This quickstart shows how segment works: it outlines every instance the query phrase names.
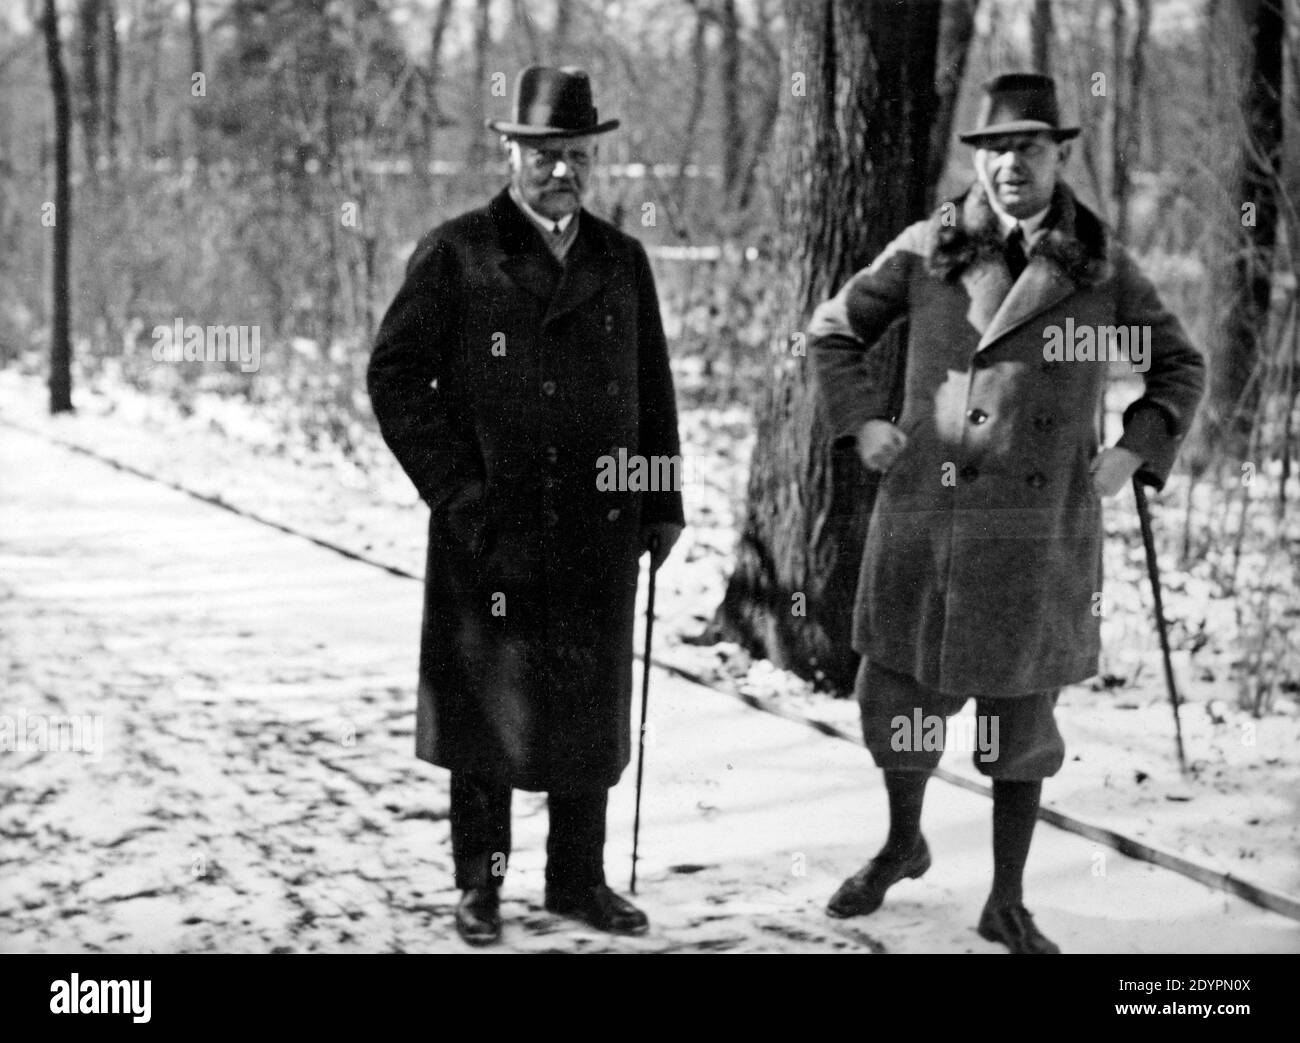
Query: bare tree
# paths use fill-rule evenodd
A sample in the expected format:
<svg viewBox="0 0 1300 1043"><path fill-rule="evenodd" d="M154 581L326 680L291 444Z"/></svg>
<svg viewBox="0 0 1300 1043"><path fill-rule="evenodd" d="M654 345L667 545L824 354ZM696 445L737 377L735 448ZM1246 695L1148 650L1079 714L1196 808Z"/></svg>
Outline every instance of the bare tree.
<svg viewBox="0 0 1300 1043"><path fill-rule="evenodd" d="M720 71L723 127L722 138L723 195L729 209L735 205L739 192L742 175L741 165L745 146L745 124L742 118L740 99L741 83L741 50L740 27L734 0L722 0L720 10L721 40Z"/></svg>
<svg viewBox="0 0 1300 1043"><path fill-rule="evenodd" d="M562 64L566 61L566 57L573 21L573 0L557 0L552 43L552 52L556 64Z"/></svg>
<svg viewBox="0 0 1300 1043"><path fill-rule="evenodd" d="M527 9L525 0L513 0L512 7L513 23L521 29L526 45L529 62L533 64L540 64L542 60L542 48L536 24Z"/></svg>
<svg viewBox="0 0 1300 1043"><path fill-rule="evenodd" d="M926 179L930 189L930 203L934 199L946 167L954 120L974 30L978 0L943 0L939 48L935 87L936 111L929 147L929 168Z"/></svg>
<svg viewBox="0 0 1300 1043"><path fill-rule="evenodd" d="M931 127L936 107L934 81L941 8L937 0L900 5L883 0L799 0L787 4L788 48L783 81L783 108L774 155L785 161L775 175L780 208L770 322L773 373L756 411L757 434L737 562L712 630L827 686L848 688L857 664L850 643L850 611L875 486L849 447L834 447L817 410L800 331L811 308L872 259L906 224L925 213Z"/></svg>
<svg viewBox="0 0 1300 1043"><path fill-rule="evenodd" d="M88 173L93 177L98 168L98 155L101 102L98 71L99 57L100 0L79 0L79 23L81 66L81 114L83 146Z"/></svg>
<svg viewBox="0 0 1300 1043"><path fill-rule="evenodd" d="M1211 357L1210 407L1208 411L1209 443L1238 458L1248 445L1260 395L1261 348L1268 327L1278 212L1277 187L1282 145L1282 98L1285 21L1281 0L1243 0L1236 10L1247 41L1247 71L1241 99L1242 125L1232 202L1236 248L1216 266L1215 279L1221 319L1214 343L1220 348Z"/></svg>
<svg viewBox="0 0 1300 1043"><path fill-rule="evenodd" d="M120 133L120 120L119 116L121 65L120 46L117 31L117 12L115 0L101 0L102 32L106 55L106 79L103 97L104 115L105 151L110 165L115 166L117 162Z"/></svg>
<svg viewBox="0 0 1300 1043"><path fill-rule="evenodd" d="M55 180L52 291L53 316L49 384L51 413L71 412L73 408L71 399L70 278L71 187L70 176L71 101L67 75L63 64L55 0L45 0L42 23L55 115Z"/></svg>
<svg viewBox="0 0 1300 1043"><path fill-rule="evenodd" d="M473 173L481 169L487 154L484 127L485 111L485 94L488 89L488 75L487 64L490 45L490 0L475 0L473 47L473 75L468 93L467 126L468 138L467 163L468 170Z"/></svg>
<svg viewBox="0 0 1300 1043"><path fill-rule="evenodd" d="M426 171L431 173L431 165L435 157L437 130L443 125L445 118L439 99L438 92L442 71L442 47L455 0L439 0L431 32L429 61L426 80L426 94L424 110L425 124Z"/></svg>
<svg viewBox="0 0 1300 1043"><path fill-rule="evenodd" d="M1033 0L1030 16L1031 60L1031 67L1034 71L1047 74L1051 74L1051 46L1054 29L1051 4L1051 0Z"/></svg>
<svg viewBox="0 0 1300 1043"><path fill-rule="evenodd" d="M740 180L733 206L741 212L749 207L757 181L761 158L766 155L779 112L782 93L780 79L760 71L747 82L746 91L759 93L760 99L758 113L749 122L743 153L740 163ZM773 18L765 2L756 4L756 23L753 35L753 56L749 64L751 70L765 70L780 66L780 51L775 41L772 26Z"/></svg>
<svg viewBox="0 0 1300 1043"><path fill-rule="evenodd" d="M1127 15L1124 0L1112 0L1112 38L1113 80L1116 90L1112 111L1111 134L1111 190L1113 213L1117 237L1124 243L1129 239L1129 211L1130 165L1136 160L1141 138L1141 95L1145 87L1145 60L1150 21L1149 0L1135 0L1136 16L1131 37L1127 29Z"/></svg>
<svg viewBox="0 0 1300 1043"><path fill-rule="evenodd" d="M694 155L698 129L704 108L707 90L708 67L707 58L707 22L704 13L696 9L695 14L690 53L693 78L692 92L684 129L681 136L676 183L675 204L679 204L686 199L690 187L685 173ZM679 237L686 238L688 234L681 222L679 210L671 204L665 211Z"/></svg>
<svg viewBox="0 0 1300 1043"><path fill-rule="evenodd" d="M204 68L204 56L201 26L199 15L199 0L188 0L188 30L190 53L191 72L202 72Z"/></svg>

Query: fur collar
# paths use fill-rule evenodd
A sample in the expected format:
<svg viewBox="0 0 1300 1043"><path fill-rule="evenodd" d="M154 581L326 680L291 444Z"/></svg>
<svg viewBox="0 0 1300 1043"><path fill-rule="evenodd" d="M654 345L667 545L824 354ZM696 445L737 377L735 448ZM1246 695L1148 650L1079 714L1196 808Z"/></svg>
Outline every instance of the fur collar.
<svg viewBox="0 0 1300 1043"><path fill-rule="evenodd" d="M944 203L929 219L927 233L927 263L930 273L944 280L954 280L968 267L998 260L1002 258L1002 238L1000 225L982 186L977 181L964 194ZM1046 257L1079 285L1096 285L1113 275L1113 267L1109 259L1109 237L1105 225L1092 211L1080 204L1067 186L1058 184L1043 225L1045 232L1035 246L1034 254ZM953 221L954 207L959 219Z"/></svg>

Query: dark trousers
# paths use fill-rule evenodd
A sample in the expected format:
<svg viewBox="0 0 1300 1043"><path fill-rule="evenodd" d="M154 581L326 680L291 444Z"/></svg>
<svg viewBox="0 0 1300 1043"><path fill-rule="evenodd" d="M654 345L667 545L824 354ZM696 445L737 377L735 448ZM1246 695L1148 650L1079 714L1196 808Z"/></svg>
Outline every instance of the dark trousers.
<svg viewBox="0 0 1300 1043"><path fill-rule="evenodd" d="M502 886L511 846L511 810L512 788L466 772L451 772L450 821L456 887L462 889ZM600 788L583 791L548 794L549 825L545 881L548 889L577 889L604 884L603 851L605 841L608 789Z"/></svg>

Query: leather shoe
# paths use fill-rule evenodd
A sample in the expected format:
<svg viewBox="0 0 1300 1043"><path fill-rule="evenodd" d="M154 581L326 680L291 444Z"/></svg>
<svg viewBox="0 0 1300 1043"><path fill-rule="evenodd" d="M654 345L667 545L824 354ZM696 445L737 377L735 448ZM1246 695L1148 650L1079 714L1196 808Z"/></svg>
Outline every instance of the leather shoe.
<svg viewBox="0 0 1300 1043"><path fill-rule="evenodd" d="M601 931L624 934L642 934L648 930L648 920L644 912L618 895L605 884L573 890L546 889L544 905L547 911L579 920Z"/></svg>
<svg viewBox="0 0 1300 1043"><path fill-rule="evenodd" d="M880 907L888 888L903 878L919 878L931 867L931 856L924 837L919 837L917 846L912 855L902 862L886 861L878 857L871 860L867 865L845 881L830 899L826 911L831 916L843 918L870 914Z"/></svg>
<svg viewBox="0 0 1300 1043"><path fill-rule="evenodd" d="M1060 948L1044 936L1036 927L1029 912L1021 903L996 906L986 904L980 918L977 930L981 937L1007 946L1011 953L1060 954Z"/></svg>
<svg viewBox="0 0 1300 1043"><path fill-rule="evenodd" d="M467 889L463 892L455 913L456 928L461 938L468 944L477 946L493 944L499 940L501 933L501 921L499 913L499 893L495 887Z"/></svg>

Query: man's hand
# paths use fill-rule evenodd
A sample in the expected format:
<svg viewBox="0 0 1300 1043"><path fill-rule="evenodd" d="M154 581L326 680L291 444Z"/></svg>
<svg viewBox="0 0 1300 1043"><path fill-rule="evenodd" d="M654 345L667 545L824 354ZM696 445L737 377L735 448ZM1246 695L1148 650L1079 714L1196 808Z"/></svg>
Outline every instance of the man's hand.
<svg viewBox="0 0 1300 1043"><path fill-rule="evenodd" d="M683 530L683 526L670 522L647 523L641 527L642 546L651 551L651 569L657 571L679 538Z"/></svg>
<svg viewBox="0 0 1300 1043"><path fill-rule="evenodd" d="M864 465L870 470L882 472L888 471L907 444L907 438L900 429L890 422L879 419L873 419L865 422L858 433L856 447L859 456Z"/></svg>
<svg viewBox="0 0 1300 1043"><path fill-rule="evenodd" d="M1117 494L1131 479L1143 462L1141 457L1127 449L1116 446L1104 450L1095 457L1090 468L1094 489L1099 497L1108 498Z"/></svg>

